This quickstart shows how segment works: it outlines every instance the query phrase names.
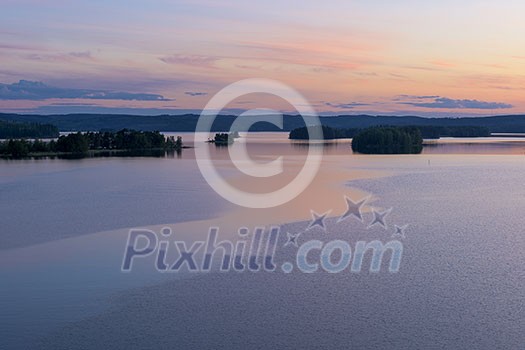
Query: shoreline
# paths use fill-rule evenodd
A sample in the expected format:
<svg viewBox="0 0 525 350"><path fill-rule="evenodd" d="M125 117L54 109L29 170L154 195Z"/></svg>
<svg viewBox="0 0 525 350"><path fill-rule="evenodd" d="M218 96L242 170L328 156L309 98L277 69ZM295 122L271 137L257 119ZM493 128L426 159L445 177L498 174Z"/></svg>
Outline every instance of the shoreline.
<svg viewBox="0 0 525 350"><path fill-rule="evenodd" d="M12 160L42 159L52 159L56 158L65 159L78 159L85 158L108 157L123 157L136 156L138 157L147 155L149 153L157 153L162 154L177 153L184 149L193 149L193 146L184 146L179 149L149 148L151 149L119 149L97 150L90 150L86 153L58 152L51 152L29 153L28 155L21 157L16 157L4 155L0 156L1 159ZM150 155L154 157L156 155Z"/></svg>

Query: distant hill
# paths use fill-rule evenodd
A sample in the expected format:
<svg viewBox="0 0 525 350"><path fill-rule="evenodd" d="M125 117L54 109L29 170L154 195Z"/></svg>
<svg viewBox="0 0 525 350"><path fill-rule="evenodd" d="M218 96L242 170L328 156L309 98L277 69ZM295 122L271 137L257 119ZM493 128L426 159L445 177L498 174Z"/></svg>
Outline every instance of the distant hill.
<svg viewBox="0 0 525 350"><path fill-rule="evenodd" d="M0 113L0 120L7 120L19 122L27 122L56 125L60 131L79 131L120 130L125 128L146 131L167 131L194 132L199 116L195 114L146 116L110 114L78 114L56 115L29 115ZM323 125L335 128L358 129L378 125L401 126L479 126L488 128L490 132L505 133L525 133L525 115L494 116L488 117L444 118L426 118L414 116L399 116L341 115L343 116L320 117ZM304 122L300 116L290 115L284 115L284 130L267 123L257 123L252 127L252 131L289 131L304 126ZM215 120L211 132L223 132L228 131L236 116L228 115L221 115Z"/></svg>
<svg viewBox="0 0 525 350"><path fill-rule="evenodd" d="M30 123L23 123L10 120L4 120L0 119L0 139L19 138L55 138L59 136L59 131L57 127L53 125L48 124Z"/></svg>

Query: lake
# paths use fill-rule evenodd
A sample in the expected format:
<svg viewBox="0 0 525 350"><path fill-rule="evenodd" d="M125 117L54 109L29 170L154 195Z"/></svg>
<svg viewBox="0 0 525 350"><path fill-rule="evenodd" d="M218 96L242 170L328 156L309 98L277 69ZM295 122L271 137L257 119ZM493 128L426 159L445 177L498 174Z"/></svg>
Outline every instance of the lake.
<svg viewBox="0 0 525 350"><path fill-rule="evenodd" d="M194 149L184 149L180 157L87 158L83 159L0 160L0 264L1 348L85 349L114 348L217 348L240 349L252 348L413 349L460 348L485 349L520 349L525 342L525 215L525 139L506 137L481 139L445 139L429 142L422 155L352 155L349 140L338 140L324 146L320 171L312 183L295 199L277 208L255 209L242 208L223 199L205 181L197 164ZM130 273L120 271L130 228L147 228L158 234L167 226L179 240L189 244L206 236L210 227L219 227L221 238L240 242L239 228L280 227L275 272L159 272L154 265L154 256L139 260ZM287 242L287 233L299 234L299 245L310 240L346 242L354 249L360 241L400 241L404 247L399 272L390 273L384 260L380 272L360 271L304 273L296 268L288 273L281 269L282 263L295 261L297 248ZM191 134L182 134L186 143L197 148L208 147L217 170L231 184L248 192L263 193L280 188L300 172L308 147L287 139L286 133L255 133L243 136L233 147L247 143L248 152L259 165L283 156L284 173L272 178L254 178L235 170L227 148L193 142ZM355 201L368 197L362 223L354 217L338 220L346 209L345 196ZM310 227L313 210L317 214L327 213L324 227ZM374 212L390 211L385 220L388 228L373 223ZM404 227L405 237L395 236L396 227Z"/></svg>

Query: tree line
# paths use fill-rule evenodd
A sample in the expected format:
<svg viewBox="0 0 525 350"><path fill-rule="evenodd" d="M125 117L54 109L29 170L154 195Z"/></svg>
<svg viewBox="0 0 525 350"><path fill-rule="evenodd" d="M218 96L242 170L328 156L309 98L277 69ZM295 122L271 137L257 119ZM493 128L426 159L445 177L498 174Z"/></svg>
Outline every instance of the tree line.
<svg viewBox="0 0 525 350"><path fill-rule="evenodd" d="M491 136L490 130L486 127L478 126L417 126L422 134L423 138L428 139L438 139L441 137L465 137L463 138L472 137L487 137Z"/></svg>
<svg viewBox="0 0 525 350"><path fill-rule="evenodd" d="M418 154L422 152L423 146L423 140L420 129L416 127L371 127L362 130L353 137L352 142L352 151L365 154Z"/></svg>
<svg viewBox="0 0 525 350"><path fill-rule="evenodd" d="M416 125L406 127L416 128L420 130L421 134L424 139L438 139L441 137L490 137L490 131L488 128L479 126L437 126ZM323 125L322 130L325 140L352 138L363 129L352 128L348 129L340 128L334 128ZM289 134L289 139L304 140L309 140L308 127L302 127L292 130ZM312 128L320 128L316 126Z"/></svg>
<svg viewBox="0 0 525 350"><path fill-rule="evenodd" d="M0 139L35 138L55 138L59 136L59 130L56 126L48 124L28 123L23 123L0 120Z"/></svg>
<svg viewBox="0 0 525 350"><path fill-rule="evenodd" d="M96 114L40 115L24 115L0 113L0 119L21 122L49 123L55 125L62 131L100 130L106 128L115 131L125 128L149 131L159 130L176 132L194 132L200 115L191 114L181 115L158 115L153 118L149 116L114 114L116 115ZM499 116L436 118L405 116L336 115L320 117L322 124L333 128L361 129L373 126L387 125L396 126L409 126L413 125L422 126L479 126L486 127L493 133L518 133L525 132L525 115ZM250 131L289 131L304 126L304 120L297 115L283 115L283 128L267 123L257 123L251 126ZM219 115L213 120L211 132L228 132L238 116L232 115Z"/></svg>
<svg viewBox="0 0 525 350"><path fill-rule="evenodd" d="M56 140L45 142L38 139L31 141L23 139L16 140L12 139L0 143L0 155L9 156L16 158L24 157L33 154L44 154L67 153L82 155L90 151L117 150L179 150L183 148L182 138L180 136L176 138L172 136L166 137L159 132L139 131L124 129L117 132L91 132L83 133L79 132L61 136Z"/></svg>

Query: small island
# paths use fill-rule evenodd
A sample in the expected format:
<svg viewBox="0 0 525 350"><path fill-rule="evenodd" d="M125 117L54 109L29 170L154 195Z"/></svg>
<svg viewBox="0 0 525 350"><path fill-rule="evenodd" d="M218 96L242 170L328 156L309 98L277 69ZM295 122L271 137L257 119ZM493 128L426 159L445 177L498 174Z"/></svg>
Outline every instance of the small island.
<svg viewBox="0 0 525 350"><path fill-rule="evenodd" d="M217 146L228 146L233 144L235 139L240 137L239 132L235 131L231 133L216 133L213 139L210 139L206 142L210 143L214 143Z"/></svg>
<svg viewBox="0 0 525 350"><path fill-rule="evenodd" d="M352 140L352 151L364 154L418 154L422 152L423 146L423 140L420 129L416 127L370 127L359 132Z"/></svg>
<svg viewBox="0 0 525 350"><path fill-rule="evenodd" d="M461 137L465 138L486 137L490 137L491 135L490 131L487 127L477 126L450 126L428 125L409 125L404 127L410 127L419 129L423 138L426 139L438 139L442 137ZM324 140L346 139L350 139L352 138L363 129L351 128L338 128L322 125L322 134ZM310 139L307 127L301 127L292 130L289 134L289 139L296 140L306 140ZM393 128L400 127L392 125ZM312 128L319 128L316 126Z"/></svg>
<svg viewBox="0 0 525 350"><path fill-rule="evenodd" d="M423 144L423 139L438 139L442 137L461 137L465 138L486 137L491 136L490 130L486 127L478 126L449 126L427 125L395 126L374 126L362 129L348 128L335 128L324 125L320 126L309 127L311 128L322 128L322 136L322 140L352 139L352 148L354 152L366 154L417 154L422 152ZM311 136L308 131L310 129L306 127L301 127L292 130L289 134L289 139L294 140L310 140Z"/></svg>

